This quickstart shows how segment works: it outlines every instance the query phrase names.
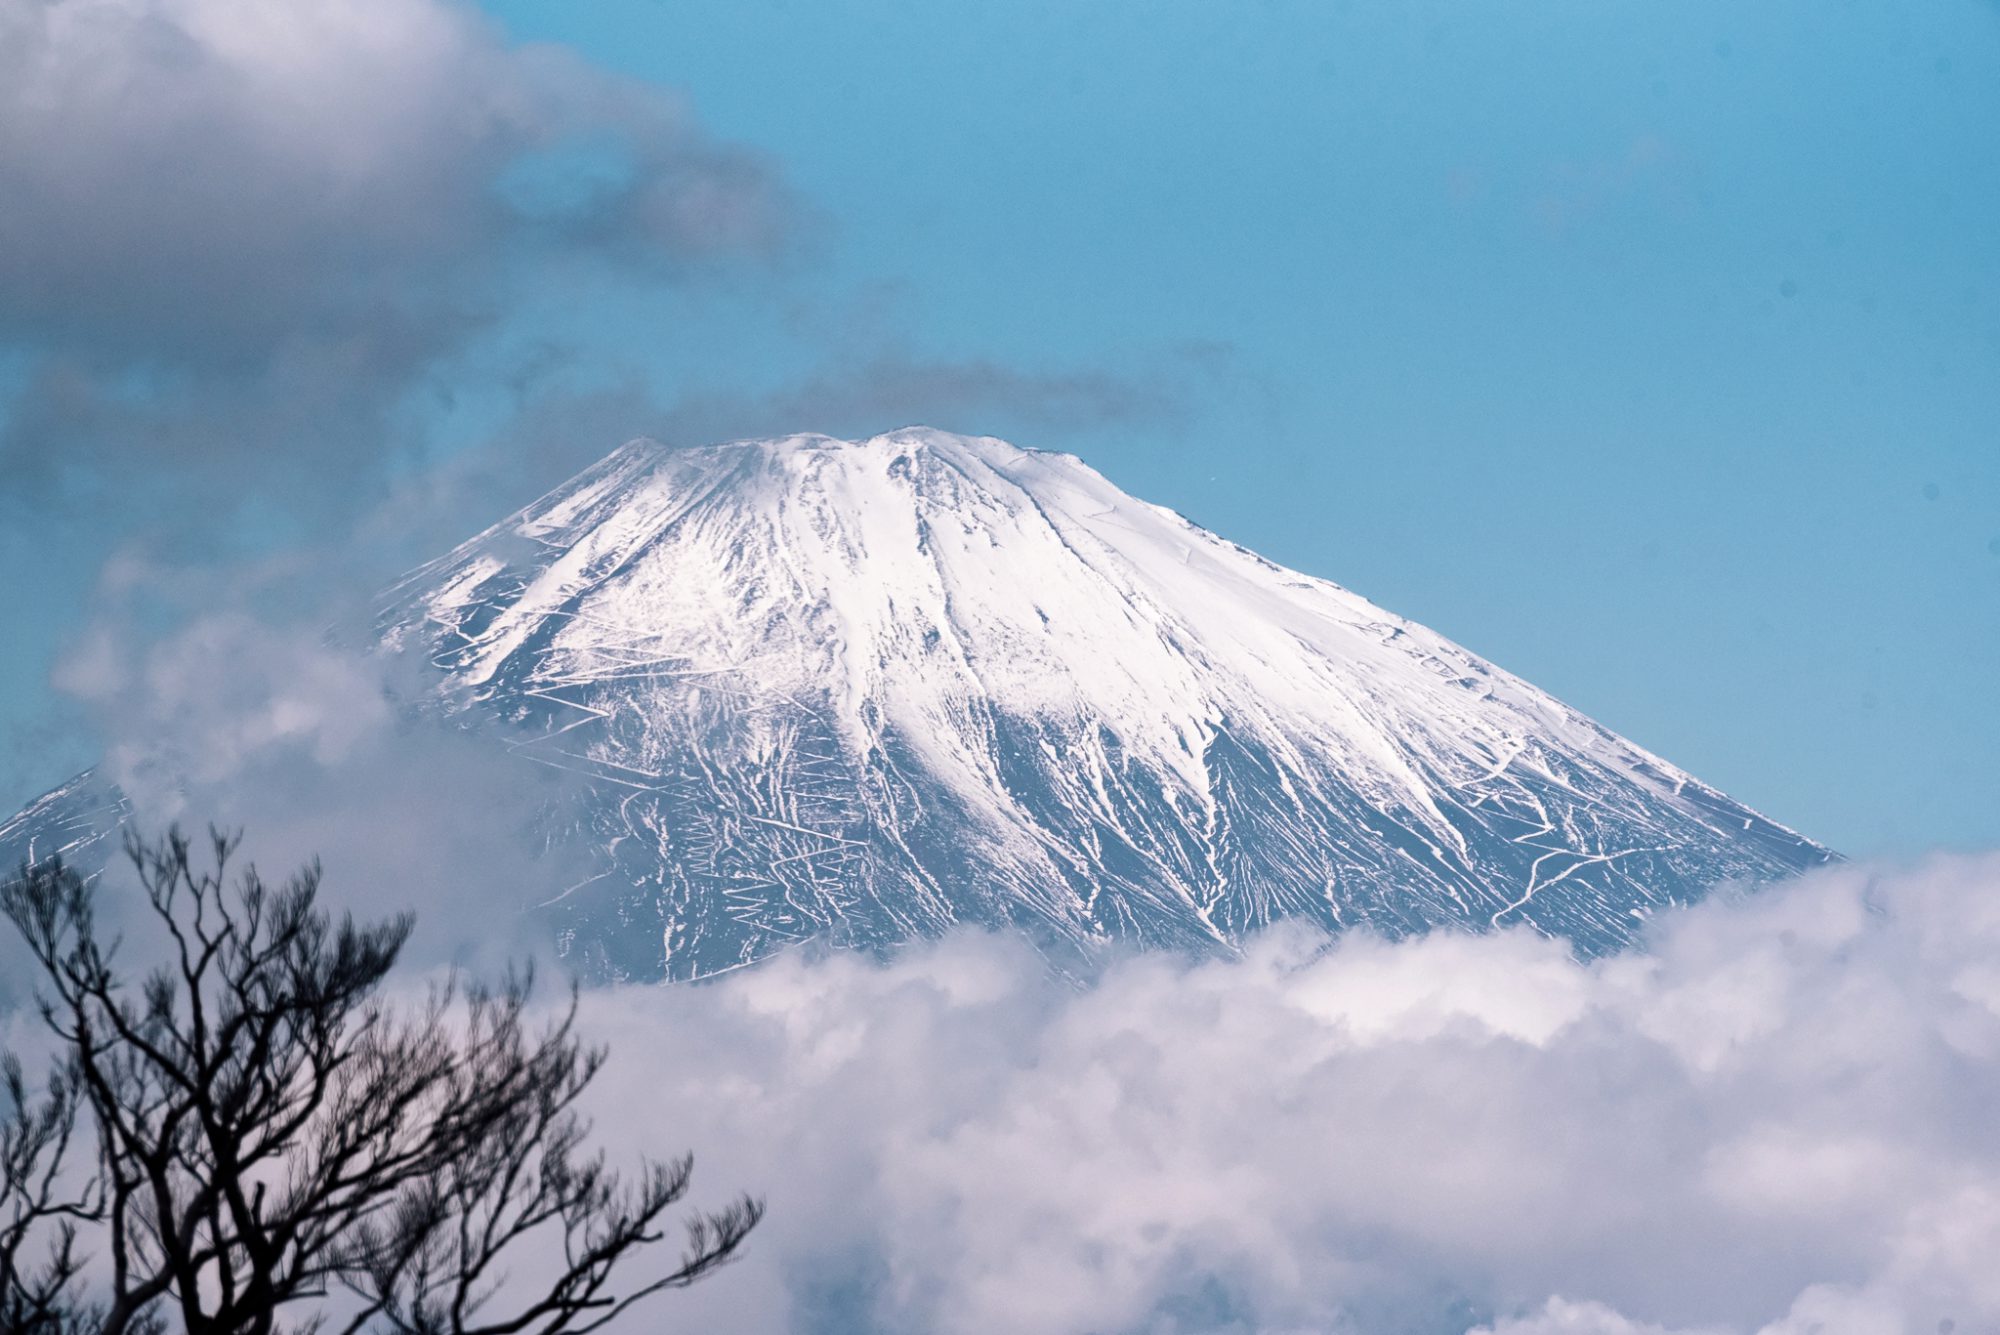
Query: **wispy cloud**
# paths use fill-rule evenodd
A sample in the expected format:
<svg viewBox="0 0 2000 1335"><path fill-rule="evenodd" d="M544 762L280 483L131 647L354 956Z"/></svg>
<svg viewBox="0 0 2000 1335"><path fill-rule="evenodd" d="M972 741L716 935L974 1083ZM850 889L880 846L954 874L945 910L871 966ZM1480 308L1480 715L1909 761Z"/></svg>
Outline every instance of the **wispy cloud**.
<svg viewBox="0 0 2000 1335"><path fill-rule="evenodd" d="M366 549L404 552L406 565L429 557L556 485L627 439L643 435L677 447L804 431L863 438L909 425L930 424L969 434L992 434L1043 447L1076 445L1107 429L1182 434L1219 400L1254 398L1259 392L1225 344L1199 342L1139 350L1113 363L1024 368L989 359L920 356L873 327L853 333L853 345L794 379L764 389L714 385L662 396L641 374L626 373L589 389L567 390L541 385L520 395L507 421L472 449L400 476L359 526ZM412 544L427 539L435 545L427 551Z"/></svg>
<svg viewBox="0 0 2000 1335"><path fill-rule="evenodd" d="M511 757L505 722L492 719L477 737L440 721L424 709L436 676L421 658L381 651L369 637L367 603L333 599L312 560L298 557L210 567L159 562L133 551L108 562L88 625L56 665L54 681L106 741L97 775L123 792L137 828L151 834L176 821L195 831L210 823L247 834L246 855L274 873L319 857L354 912L375 917L421 907L414 959L492 962L548 948L531 908L589 872L584 850L547 846L545 816L565 798L565 774Z"/></svg>
<svg viewBox="0 0 2000 1335"><path fill-rule="evenodd" d="M1000 429L1071 433L1111 427L1173 426L1184 422L1203 399L1235 374L1228 346L1202 342L1162 349L1132 368L1084 367L1032 370L988 360L924 358L890 350L828 367L799 383L765 396L721 395L695 396L677 406L666 424L672 434L694 441L709 439L728 422L756 434L802 430L868 435L920 421L948 426L956 431L999 433Z"/></svg>

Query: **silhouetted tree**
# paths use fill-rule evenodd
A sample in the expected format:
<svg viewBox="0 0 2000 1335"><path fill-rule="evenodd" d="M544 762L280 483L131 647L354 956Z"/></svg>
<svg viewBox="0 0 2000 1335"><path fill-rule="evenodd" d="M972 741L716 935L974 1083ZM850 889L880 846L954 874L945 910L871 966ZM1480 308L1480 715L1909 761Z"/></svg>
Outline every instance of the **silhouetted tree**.
<svg viewBox="0 0 2000 1335"><path fill-rule="evenodd" d="M497 987L435 987L423 1005L399 1010L383 1002L382 985L413 927L410 915L362 927L319 908L316 863L274 889L251 868L228 878L235 841L212 832L209 864L198 866L179 832L126 843L167 961L134 983L122 975L97 922L94 887L56 860L29 867L0 889L0 909L19 931L41 973L40 1010L64 1054L38 1098L9 1059L0 1150L0 1333L122 1335L159 1330L166 1312L198 1332L389 1331L425 1335L582 1332L597 1329L647 1295L692 1283L734 1255L763 1212L750 1197L687 1221L680 1253L634 1279L689 1185L690 1159L650 1162L628 1180L592 1151L577 1103L606 1057L574 1034L576 1001L542 1029L530 1025L531 972L510 972Z"/></svg>
<svg viewBox="0 0 2000 1335"><path fill-rule="evenodd" d="M99 1218L102 1198L92 1181L74 1182L63 1175L77 1126L81 1092L73 1067L58 1067L39 1101L31 1101L20 1062L10 1055L0 1056L0 1098L5 1098L6 1116L0 1122L0 1334L59 1335L80 1325L74 1285L83 1263L77 1246L79 1225Z"/></svg>

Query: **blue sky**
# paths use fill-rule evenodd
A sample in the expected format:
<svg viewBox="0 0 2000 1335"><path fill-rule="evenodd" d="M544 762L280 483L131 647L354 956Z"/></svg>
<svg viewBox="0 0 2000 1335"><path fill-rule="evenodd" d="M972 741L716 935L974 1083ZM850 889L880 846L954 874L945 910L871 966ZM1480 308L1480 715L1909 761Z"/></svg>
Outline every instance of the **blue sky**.
<svg viewBox="0 0 2000 1335"><path fill-rule="evenodd" d="M570 49L539 136L486 137L462 198L445 188L464 156L413 163L350 214L310 215L266 248L254 229L302 195L276 195L226 240L195 201L184 247L140 231L103 253L161 280L69 304L0 266L1 350L11 647L0 667L0 806L53 784L94 753L101 726L48 681L84 629L104 556L135 544L215 565L293 547L382 555L375 508L439 460L494 459L484 490L435 528L442 543L629 435L882 430L913 420L1079 452L1125 488L1435 627L1766 812L1852 854L2000 844L2000 49L2000 5L1989 3L1200 3L924 4L597 0L489 5L504 40ZM719 235L603 204L651 177L728 192ZM365 309L340 357L268 354ZM465 199L508 191L519 215L503 229ZM178 215L124 199L135 228L170 229ZM407 316L402 343L379 335L383 307ZM439 79L443 107L485 74Z"/></svg>

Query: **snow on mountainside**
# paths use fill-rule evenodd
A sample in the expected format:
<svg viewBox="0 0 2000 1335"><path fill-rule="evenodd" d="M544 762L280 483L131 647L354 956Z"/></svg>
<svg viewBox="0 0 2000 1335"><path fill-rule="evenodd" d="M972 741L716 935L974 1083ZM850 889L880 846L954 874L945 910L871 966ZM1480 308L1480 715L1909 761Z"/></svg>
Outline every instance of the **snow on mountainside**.
<svg viewBox="0 0 2000 1335"><path fill-rule="evenodd" d="M1595 950L1624 943L1649 908L1730 879L1767 879L1824 861L1828 854L1455 645L1332 584L1287 570L1119 490L1075 457L916 428L857 443L807 436L686 450L637 441L400 584L382 621L389 640L431 654L455 709L493 710L539 734L527 755L591 775L597 796L571 818L607 855L605 874L553 906L573 947L619 975L687 977L729 968L808 937L876 947L966 921L1022 926L1057 952L1118 940L1203 949L1287 916L1390 931L1524 921Z"/></svg>
<svg viewBox="0 0 2000 1335"><path fill-rule="evenodd" d="M388 595L378 628L391 646L427 655L444 674L436 708L474 726L489 718L511 754L583 774L582 794L550 814L548 836L594 857L598 874L543 906L570 957L600 976L686 978L714 974L806 940L873 949L966 922L1023 928L1061 962L1118 942L1213 951L1284 917L1390 932L1524 922L1597 951L1624 944L1651 910L1729 880L1770 880L1831 856L1439 636L1332 584L1284 569L1116 488L1076 458L915 428L858 443L808 436L680 450L638 440L401 583ZM36 831L47 845L68 803L76 832L104 825L103 793L88 784L7 826L0 855Z"/></svg>
<svg viewBox="0 0 2000 1335"><path fill-rule="evenodd" d="M38 798L14 816L0 823L0 876L12 876L23 864L58 857L73 865L94 869L104 863L130 811L122 794L92 771L88 771Z"/></svg>

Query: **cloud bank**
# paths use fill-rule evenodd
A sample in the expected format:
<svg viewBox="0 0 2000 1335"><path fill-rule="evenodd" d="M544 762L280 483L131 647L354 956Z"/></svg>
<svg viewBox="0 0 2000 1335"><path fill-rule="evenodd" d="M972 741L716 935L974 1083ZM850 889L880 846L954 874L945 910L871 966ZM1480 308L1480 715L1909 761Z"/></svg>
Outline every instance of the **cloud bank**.
<svg viewBox="0 0 2000 1335"><path fill-rule="evenodd" d="M623 1149L684 1143L698 1149L701 1184L716 1193L739 1184L769 1193L774 1213L740 1269L676 1302L689 1327L779 1332L1469 1332L1485 1335L1880 1335L1985 1330L2000 1314L2000 856L1941 858L1899 871L1850 866L1664 918L1650 952L1581 965L1560 945L1519 932L1386 942L1274 933L1233 963L1130 958L1081 993L1052 982L1025 948L995 937L953 939L880 966L856 958L786 959L707 987L593 993L587 1018L615 1053L600 1101L605 1132Z"/></svg>

